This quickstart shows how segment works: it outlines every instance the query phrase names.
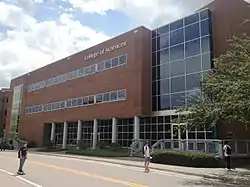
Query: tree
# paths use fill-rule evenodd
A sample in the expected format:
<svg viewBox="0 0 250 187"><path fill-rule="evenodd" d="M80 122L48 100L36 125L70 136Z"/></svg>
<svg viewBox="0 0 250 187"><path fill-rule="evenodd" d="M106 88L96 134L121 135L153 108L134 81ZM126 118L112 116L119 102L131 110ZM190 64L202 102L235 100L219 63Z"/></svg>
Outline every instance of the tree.
<svg viewBox="0 0 250 187"><path fill-rule="evenodd" d="M181 121L187 122L188 128L197 127L202 125L208 128L221 121L231 122L245 125L247 128L250 124L250 37L245 34L239 38L235 37L229 41L230 43L230 50L225 53L214 60L214 67L210 75L204 75L204 78L202 82L202 92L201 96L194 98L195 97L189 98L193 101L187 107L183 107L177 110L177 112L190 111L181 117Z"/></svg>

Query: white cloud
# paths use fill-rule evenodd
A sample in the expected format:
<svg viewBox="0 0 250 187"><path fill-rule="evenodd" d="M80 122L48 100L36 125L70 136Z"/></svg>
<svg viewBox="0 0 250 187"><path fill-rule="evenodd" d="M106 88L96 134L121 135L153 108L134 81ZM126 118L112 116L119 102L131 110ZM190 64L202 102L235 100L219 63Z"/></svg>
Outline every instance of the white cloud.
<svg viewBox="0 0 250 187"><path fill-rule="evenodd" d="M104 14L110 10L116 10L121 11L134 20L139 24L145 25L151 28L162 25L182 17L191 13L195 10L214 0L68 0L74 7L79 8L84 12L91 12L100 14Z"/></svg>
<svg viewBox="0 0 250 187"><path fill-rule="evenodd" d="M11 27L11 30L8 30L3 39L4 34L0 32L0 88L9 85L9 80L14 77L43 66L47 64L91 46L108 39L110 37L101 32L97 32L75 20L71 14L62 14L57 22L53 21L38 22L32 17L26 13L23 9L16 6L0 2L0 10L1 14L0 19L0 25Z"/></svg>

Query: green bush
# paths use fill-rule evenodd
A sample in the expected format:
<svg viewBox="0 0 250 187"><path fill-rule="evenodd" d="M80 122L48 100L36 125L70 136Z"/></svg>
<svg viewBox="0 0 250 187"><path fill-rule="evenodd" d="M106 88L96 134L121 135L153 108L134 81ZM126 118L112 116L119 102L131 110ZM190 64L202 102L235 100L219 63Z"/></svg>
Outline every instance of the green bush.
<svg viewBox="0 0 250 187"><path fill-rule="evenodd" d="M88 148L88 146L85 141L82 140L78 142L77 145L78 146L80 150L84 150Z"/></svg>
<svg viewBox="0 0 250 187"><path fill-rule="evenodd" d="M221 159L214 156L198 152L186 151L164 151L166 152L162 152L154 153L152 156L152 162L154 163L165 164L182 166L195 167L214 168L221 167L222 165Z"/></svg>

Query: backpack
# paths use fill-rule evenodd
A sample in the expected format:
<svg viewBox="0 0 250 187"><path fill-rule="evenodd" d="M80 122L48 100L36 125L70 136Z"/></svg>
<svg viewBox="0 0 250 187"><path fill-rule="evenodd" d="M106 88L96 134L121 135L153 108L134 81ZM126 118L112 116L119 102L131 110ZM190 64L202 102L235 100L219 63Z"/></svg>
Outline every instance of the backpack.
<svg viewBox="0 0 250 187"><path fill-rule="evenodd" d="M231 155L232 150L228 145L226 149L226 154Z"/></svg>

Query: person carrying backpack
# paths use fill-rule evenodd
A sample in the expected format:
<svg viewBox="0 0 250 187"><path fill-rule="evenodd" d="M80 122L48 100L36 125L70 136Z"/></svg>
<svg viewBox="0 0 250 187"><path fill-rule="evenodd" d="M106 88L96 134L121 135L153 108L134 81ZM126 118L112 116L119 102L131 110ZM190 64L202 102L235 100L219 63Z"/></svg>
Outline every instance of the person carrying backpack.
<svg viewBox="0 0 250 187"><path fill-rule="evenodd" d="M224 159L226 164L226 168L227 170L231 170L231 155L232 149L228 143L228 141L226 141L225 140L223 149L224 155Z"/></svg>
<svg viewBox="0 0 250 187"><path fill-rule="evenodd" d="M19 166L19 168L17 174L21 174L21 175L25 174L23 171L23 167L28 155L28 150L27 143L26 143L19 149L18 153L18 157L20 161Z"/></svg>

